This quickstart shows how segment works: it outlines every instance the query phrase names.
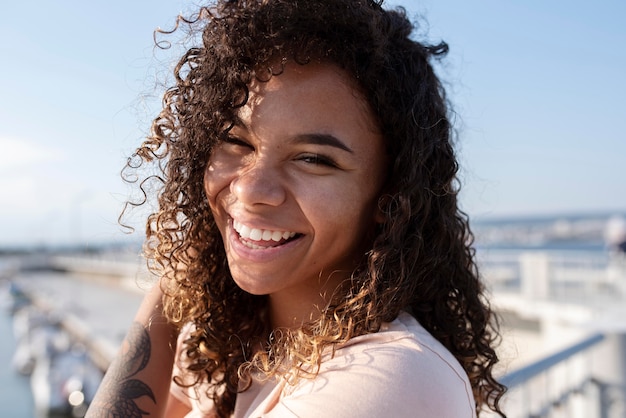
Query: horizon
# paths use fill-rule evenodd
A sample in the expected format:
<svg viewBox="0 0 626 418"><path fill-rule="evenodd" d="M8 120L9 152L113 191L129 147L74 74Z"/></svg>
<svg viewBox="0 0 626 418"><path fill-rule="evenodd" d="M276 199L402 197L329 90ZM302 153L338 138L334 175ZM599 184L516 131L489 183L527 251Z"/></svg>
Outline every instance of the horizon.
<svg viewBox="0 0 626 418"><path fill-rule="evenodd" d="M619 217L626 222L626 209L619 210L606 210L558 213L541 213L488 217L477 219L470 217L470 226L473 232L489 227L495 227L502 228L523 225L530 225L539 226L543 224L555 224L562 221L570 222L593 221L603 221L606 226L611 218ZM0 256L18 252L70 252L97 253L103 250L140 250L146 238L133 234L126 235L121 239L107 241L85 242L38 243L34 242L9 245L0 242ZM481 246L480 241L474 244Z"/></svg>

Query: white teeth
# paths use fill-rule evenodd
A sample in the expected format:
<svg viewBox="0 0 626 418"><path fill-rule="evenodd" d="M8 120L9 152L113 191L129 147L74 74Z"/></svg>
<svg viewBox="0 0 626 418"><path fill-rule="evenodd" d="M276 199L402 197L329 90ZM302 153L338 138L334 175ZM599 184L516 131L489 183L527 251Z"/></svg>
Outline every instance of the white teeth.
<svg viewBox="0 0 626 418"><path fill-rule="evenodd" d="M296 234L296 232L283 231L263 230L249 227L237 221L233 221L233 227L242 238L247 239L254 241L273 241L278 242L284 239L288 239L294 237Z"/></svg>
<svg viewBox="0 0 626 418"><path fill-rule="evenodd" d="M244 236L249 237L250 235L251 230L248 226L236 223L234 224L235 228L241 236Z"/></svg>
<svg viewBox="0 0 626 418"><path fill-rule="evenodd" d="M252 229L249 237L252 240L257 241L261 240L262 236L262 230L258 229Z"/></svg>

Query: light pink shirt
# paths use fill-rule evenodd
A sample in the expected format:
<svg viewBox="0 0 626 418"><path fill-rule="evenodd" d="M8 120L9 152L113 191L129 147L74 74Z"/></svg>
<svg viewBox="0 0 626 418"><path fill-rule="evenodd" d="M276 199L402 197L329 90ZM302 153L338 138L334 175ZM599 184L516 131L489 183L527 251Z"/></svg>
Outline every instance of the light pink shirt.
<svg viewBox="0 0 626 418"><path fill-rule="evenodd" d="M250 389L238 394L233 418L283 417L319 418L381 417L458 418L475 418L474 399L466 373L458 362L446 348L433 337L409 314L401 313L397 319L383 326L379 332L354 338L336 352L334 357L323 361L318 375L312 379L302 378L294 385L290 385L281 378L262 382L254 380ZM206 384L185 389L173 384L170 392L192 409L187 418L212 417L213 404L203 393L208 389ZM175 373L180 375L181 369L175 366Z"/></svg>

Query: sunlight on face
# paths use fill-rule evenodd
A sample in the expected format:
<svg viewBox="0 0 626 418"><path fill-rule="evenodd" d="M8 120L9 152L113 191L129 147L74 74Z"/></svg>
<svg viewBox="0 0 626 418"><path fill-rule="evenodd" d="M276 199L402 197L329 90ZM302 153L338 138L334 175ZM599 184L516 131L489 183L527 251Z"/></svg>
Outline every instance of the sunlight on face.
<svg viewBox="0 0 626 418"><path fill-rule="evenodd" d="M228 139L218 146L211 157L205 177L205 187L210 205L224 240L226 253L233 277L241 288L253 294L287 295L292 302L309 305L320 298L320 294L334 291L339 282L349 276L369 246L368 237L376 221L378 198L380 194L386 166L384 143L368 107L348 76L332 65L310 64L303 66L289 63L283 73L267 82L257 82L252 85L249 103L242 108Z"/></svg>

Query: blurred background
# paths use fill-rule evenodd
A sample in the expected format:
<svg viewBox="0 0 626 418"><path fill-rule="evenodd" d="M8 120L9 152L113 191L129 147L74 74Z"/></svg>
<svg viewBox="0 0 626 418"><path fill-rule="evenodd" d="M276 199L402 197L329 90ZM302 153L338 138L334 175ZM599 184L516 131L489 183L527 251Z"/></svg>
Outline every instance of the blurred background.
<svg viewBox="0 0 626 418"><path fill-rule="evenodd" d="M625 280L619 246L626 238L626 188L622 175L626 161L626 143L623 126L626 119L626 25L626 3L620 0L580 1L413 0L388 3L405 7L418 24L418 39L448 42L451 52L437 67L453 105L461 164L462 206L472 220L477 237L478 254L496 306L504 313L511 336L503 343L508 372L563 347L567 342L587 337L598 310L574 292L600 294L601 305L606 307L605 294L622 295ZM71 362L83 366L82 351L101 356L100 370L119 342L142 294L134 279L145 275L139 255L145 213L138 212L130 221L139 231L129 236L116 221L131 191L118 175L129 156L149 131L150 122L160 108L160 99L180 49L161 50L154 47L154 28L172 29L177 14L195 10L192 2L148 0L95 2L37 1L0 3L0 193L0 278L6 295L3 333L15 334L13 339L3 339L0 366L11 363L0 377L0 415L16 417L47 414L35 409L31 387L41 388L55 366L32 377L32 370L16 375L14 357L24 332L42 321L54 329L72 329L62 342L44 338L51 352L73 352ZM587 332L555 329L540 312L571 312L560 305L534 307L535 314L519 311L527 299L555 303L564 298L573 311L565 320L584 315ZM87 300L92 307L109 293L120 315L114 328L109 330L94 313L76 301ZM110 334L99 347L76 346L78 326L65 323L70 314L87 320L80 332L89 336ZM81 371L83 400L72 407L76 416L88 400L88 375L97 381L98 372ZM33 302L40 307L26 316L15 332L14 313ZM69 300L62 307L39 298L42 288L49 297ZM67 377L64 382L65 402L78 384Z"/></svg>

